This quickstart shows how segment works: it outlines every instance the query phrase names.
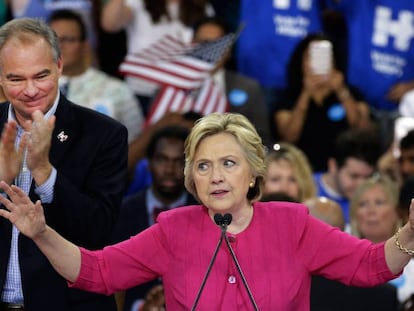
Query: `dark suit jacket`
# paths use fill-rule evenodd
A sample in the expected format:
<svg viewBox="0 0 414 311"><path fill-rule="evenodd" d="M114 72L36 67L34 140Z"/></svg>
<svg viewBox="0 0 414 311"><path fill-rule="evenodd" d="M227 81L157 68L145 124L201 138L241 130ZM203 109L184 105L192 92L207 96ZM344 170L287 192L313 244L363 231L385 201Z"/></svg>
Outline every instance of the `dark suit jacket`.
<svg viewBox="0 0 414 311"><path fill-rule="evenodd" d="M47 223L66 238L79 245L88 248L100 248L109 242L109 237L119 213L119 208L126 185L127 175L127 129L116 121L99 113L72 103L62 96L55 114L56 119L49 158L57 173L53 201L49 204L43 204ZM69 289L65 280L57 274L47 260L32 241L23 235L19 235L19 256L25 307L25 311L51 311L116 310L113 297L93 294L74 289ZM10 250L12 226L6 219L0 217L0 293L3 289ZM1 130L7 120L9 104L0 104L0 126ZM29 195L33 201L39 199L34 192L33 183ZM67 139L63 141L58 139L58 134L67 135Z"/></svg>
<svg viewBox="0 0 414 311"><path fill-rule="evenodd" d="M227 97L230 107L230 112L240 113L246 116L252 123L255 126L265 145L269 146L272 141L270 130L269 114L268 114L264 96L261 88L257 82L250 78L233 71L225 70L225 84Z"/></svg>
<svg viewBox="0 0 414 311"><path fill-rule="evenodd" d="M125 240L135 235L149 227L149 217L146 198L145 196L148 188L137 193L124 198L121 208L119 220L116 224L112 239L112 243L116 243ZM124 311L130 311L133 304L137 299L143 299L151 288L157 284L159 284L159 281L152 281L127 290L125 297ZM200 204L192 195L188 194L187 200L185 205L189 205Z"/></svg>

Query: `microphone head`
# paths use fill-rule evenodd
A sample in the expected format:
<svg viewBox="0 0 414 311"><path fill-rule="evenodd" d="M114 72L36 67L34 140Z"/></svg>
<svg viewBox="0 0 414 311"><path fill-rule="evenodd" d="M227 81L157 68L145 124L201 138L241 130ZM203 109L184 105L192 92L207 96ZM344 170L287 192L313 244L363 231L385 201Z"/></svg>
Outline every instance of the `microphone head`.
<svg viewBox="0 0 414 311"><path fill-rule="evenodd" d="M226 226L230 225L230 224L232 220L232 215L228 213L226 213L223 217L223 222Z"/></svg>
<svg viewBox="0 0 414 311"><path fill-rule="evenodd" d="M218 213L217 212L214 216L214 220L215 222L218 226L222 226L223 224L224 219L222 215Z"/></svg>

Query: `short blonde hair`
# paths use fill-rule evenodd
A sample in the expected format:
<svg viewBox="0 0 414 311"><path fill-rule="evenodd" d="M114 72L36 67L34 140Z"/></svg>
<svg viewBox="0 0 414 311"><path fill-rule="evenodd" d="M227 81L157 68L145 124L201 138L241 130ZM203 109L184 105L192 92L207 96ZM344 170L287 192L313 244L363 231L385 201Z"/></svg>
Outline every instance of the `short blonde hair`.
<svg viewBox="0 0 414 311"><path fill-rule="evenodd" d="M274 148L267 153L265 160L266 167L268 167L269 163L276 162L283 160L287 161L291 166L299 187L299 198L294 198L300 202L316 196L317 190L313 175L312 169L308 159L304 152L297 147L289 143L282 142L274 145Z"/></svg>
<svg viewBox="0 0 414 311"><path fill-rule="evenodd" d="M228 133L233 135L244 151L248 163L255 178L255 184L253 188L250 188L247 194L247 200L252 201L259 200L262 194L265 169L264 159L265 155L265 148L260 137L252 123L243 115L236 113L212 113L197 120L185 142L185 166L184 170L185 180L185 187L193 196L199 200L195 186L193 175L194 156L201 141L207 137L221 133Z"/></svg>
<svg viewBox="0 0 414 311"><path fill-rule="evenodd" d="M356 220L356 216L357 210L359 206L358 204L363 194L368 190L372 188L377 185L380 185L383 189L390 204L394 207L400 221L395 224L394 232L401 224L401 218L398 211L398 187L396 183L391 178L384 174L375 173L374 175L363 182L356 189L354 194L351 199L350 204L350 217L351 233L358 237L363 238L362 234L358 229L358 225Z"/></svg>

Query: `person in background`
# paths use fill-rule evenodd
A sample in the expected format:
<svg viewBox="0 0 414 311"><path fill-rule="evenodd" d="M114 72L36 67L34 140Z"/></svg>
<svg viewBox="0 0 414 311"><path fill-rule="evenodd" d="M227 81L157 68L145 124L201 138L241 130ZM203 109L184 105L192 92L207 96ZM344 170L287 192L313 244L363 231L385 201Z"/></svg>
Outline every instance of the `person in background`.
<svg viewBox="0 0 414 311"><path fill-rule="evenodd" d="M368 105L364 102L357 90L347 83L344 71L339 65L339 53L333 42L325 35L317 33L311 33L298 43L291 56L287 69L287 85L286 90L278 103L273 115L276 128L276 135L281 140L294 144L302 150L307 156L314 172L326 171L327 167L327 161L333 148L335 140L339 133L351 128L369 128L373 126L370 120ZM322 42L332 49L326 51L327 55L319 55L312 49L313 45ZM325 65L321 64L324 58L331 62ZM327 57L330 52L331 58Z"/></svg>
<svg viewBox="0 0 414 311"><path fill-rule="evenodd" d="M362 93L379 125L384 151L392 141L393 126L395 118L398 114L398 106L405 94L414 89L414 25L412 21L414 17L414 1L398 0L393 1L385 0L370 0L357 2L350 0L329 0L331 7L343 15L347 29L347 51L348 59L347 74L350 83L358 88Z"/></svg>
<svg viewBox="0 0 414 311"><path fill-rule="evenodd" d="M125 28L126 36L127 54L135 54L161 39L166 35L170 35L184 42L191 42L193 35L193 27L197 21L206 16L215 14L210 4L205 0L193 1L183 0L103 0L104 3L102 9L100 23L104 31L115 32ZM131 76L127 76L126 81L138 97L143 110L144 115L147 116L150 103L158 88L157 84Z"/></svg>
<svg viewBox="0 0 414 311"><path fill-rule="evenodd" d="M269 121L273 121L271 116L282 92L287 86L286 68L295 46L309 33L322 31L322 13L325 6L324 0L302 1L292 1L278 0L270 1L240 0L240 18L239 23L244 27L237 44L236 53L237 68L240 73L256 80L262 87L265 95L267 110L269 114Z"/></svg>
<svg viewBox="0 0 414 311"><path fill-rule="evenodd" d="M303 202L309 209L310 214L319 219L331 225L331 226L339 228L343 232L345 228L345 220L342 209L338 203L333 200L326 197L315 196L306 200Z"/></svg>
<svg viewBox="0 0 414 311"><path fill-rule="evenodd" d="M98 43L98 37L96 23L93 12L97 7L101 5L99 1L95 0L46 0L42 1L36 0L9 0L10 13L12 18L20 18L24 17L35 18L40 18L47 21L52 13L57 10L63 9L74 10L81 16L86 26L86 31L90 40L91 46L93 49L88 51L89 53L89 61L94 64L95 60L95 54Z"/></svg>
<svg viewBox="0 0 414 311"><path fill-rule="evenodd" d="M351 234L360 238L364 238L377 243L384 241L392 237L395 231L402 226L402 220L400 216L398 205L398 185L386 175L375 174L358 186L351 200L350 206L351 216ZM411 259L400 277L389 282L397 288L398 298L401 303L408 299L414 292L414 261Z"/></svg>
<svg viewBox="0 0 414 311"><path fill-rule="evenodd" d="M193 126L195 121L202 117L200 113L193 111L189 111L184 113L176 112L167 112L155 123L147 126L141 133L129 146L128 160L129 180L129 184L125 194L126 196L140 191L148 186L152 183L152 178L148 168L148 159L146 159L147 147L154 133L163 128L169 126L179 126L184 127L190 130Z"/></svg>
<svg viewBox="0 0 414 311"><path fill-rule="evenodd" d="M350 214L349 209L349 202L352 197L357 186L363 181L370 177L377 170L377 163L381 153L381 144L380 139L377 134L369 130L347 130L339 135L335 143L332 156L328 159L328 170L324 172L320 172L314 173L314 177L318 190L318 195L327 197L338 202L343 210L346 222L346 227L345 231L349 231Z"/></svg>
<svg viewBox="0 0 414 311"><path fill-rule="evenodd" d="M393 142L397 144L397 149L394 144L384 153L382 155L378 163L379 170L383 173L387 174L401 186L404 184L405 180L409 178L414 176L414 130L409 130L401 139L399 142Z"/></svg>
<svg viewBox="0 0 414 311"><path fill-rule="evenodd" d="M69 100L107 115L117 120L126 126L128 130L128 142L133 141L141 131L143 126L144 118L141 108L133 92L125 82L110 76L103 72L91 66L87 59L88 43L86 29L84 24L80 15L70 10L57 10L52 13L49 19L49 25L57 34L59 40L63 61L63 70L62 75L59 80L60 88Z"/></svg>
<svg viewBox="0 0 414 311"><path fill-rule="evenodd" d="M143 304L141 305L137 311L165 311L165 298L162 284L158 284L153 287L148 293Z"/></svg>
<svg viewBox="0 0 414 311"><path fill-rule="evenodd" d="M147 147L148 170L151 175L151 183L144 189L128 196L124 198L121 208L119 218L116 224L112 238L113 243L125 240L144 230L154 223L158 214L163 211L181 206L197 204L197 202L192 195L187 192L184 186L184 143L190 129L179 126L167 126L156 131L153 135ZM160 282L157 281L131 288L125 291L125 298L123 310L127 311L136 310L136 305L142 302L150 288Z"/></svg>
<svg viewBox="0 0 414 311"><path fill-rule="evenodd" d="M350 202L351 228L351 234L361 238L366 238L377 243L385 240L392 236L401 225L401 219L397 210L398 200L398 186L387 176L376 173L358 186L353 195Z"/></svg>
<svg viewBox="0 0 414 311"><path fill-rule="evenodd" d="M397 296L397 291L395 287L388 283L369 288L347 286L338 282L319 275L312 276L311 289L311 311L346 311L350 310L357 311L365 311L369 310L384 311L395 311L399 310L399 302ZM310 214L319 219L342 231L345 229L345 220L343 212L337 202L325 197L314 197L303 203L308 206Z"/></svg>
<svg viewBox="0 0 414 311"><path fill-rule="evenodd" d="M335 229L310 215L306 206L298 203L282 202L258 202L261 196L265 171L265 150L257 131L244 115L229 113L213 113L198 120L185 142L185 187L202 204L176 208L159 214L157 221L153 226L123 242L94 251L81 248L64 238L47 224L41 202L33 203L19 187L0 181L0 187L9 197L0 196L0 202L7 208L0 211L0 216L12 222L25 235L32 240L48 258L55 269L67 280L70 287L107 294L132 287L147 281L162 277L167 310L209 310L213 309L238 310L309 310L311 276L315 274L324 275L348 285L369 287L385 283L398 276L412 257L414 245L414 202L411 203L409 221L396 235L385 242L376 244ZM202 283L214 253L215 261L207 282ZM239 270L229 253L230 247L235 249ZM226 237L226 244L217 242Z"/></svg>
<svg viewBox="0 0 414 311"><path fill-rule="evenodd" d="M266 195L272 193L284 192L286 194L297 202L303 202L303 201L316 196L316 186L313 177L311 168L306 156L303 152L292 144L282 142L274 145L272 149L267 152L265 160L266 170L263 194Z"/></svg>
<svg viewBox="0 0 414 311"><path fill-rule="evenodd" d="M46 220L64 237L84 247L95 249L100 248L109 243L109 239L119 212L122 196L125 190L127 173L127 129L120 123L104 115L71 102L59 92L58 81L63 69L63 62L56 33L43 21L36 19L21 18L12 20L0 27L0 84L9 102L0 105L0 126L1 130L0 155L0 179L6 183L19 186L27 195L28 199L42 203ZM98 310L115 311L116 307L113 296L99 295L68 288L64 279L57 274L33 241L21 234L19 228L1 219L0 224L0 301L2 310L51 311L75 311Z"/></svg>
<svg viewBox="0 0 414 311"><path fill-rule="evenodd" d="M246 116L251 121L258 131L263 141L266 146L270 145L271 139L269 120L265 100L261 89L258 83L253 79L240 74L233 70L226 69L225 67L230 55L230 50L214 73L213 78L216 84L225 92L228 102L230 112L240 113ZM222 19L215 17L207 17L197 22L194 28L193 42L198 43L204 43L217 40L228 34L230 30L228 26Z"/></svg>

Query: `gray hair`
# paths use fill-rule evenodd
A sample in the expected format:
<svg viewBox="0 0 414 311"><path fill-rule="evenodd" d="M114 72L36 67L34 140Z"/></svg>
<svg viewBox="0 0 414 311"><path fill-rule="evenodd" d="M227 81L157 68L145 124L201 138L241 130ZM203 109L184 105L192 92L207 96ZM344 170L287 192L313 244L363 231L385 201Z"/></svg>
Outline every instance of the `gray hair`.
<svg viewBox="0 0 414 311"><path fill-rule="evenodd" d="M34 18L16 18L6 23L0 27L0 52L8 40L15 38L21 41L25 42L36 41L40 37L44 39L48 42L52 50L53 59L56 63L60 59L61 55L58 38L55 32L43 20Z"/></svg>

